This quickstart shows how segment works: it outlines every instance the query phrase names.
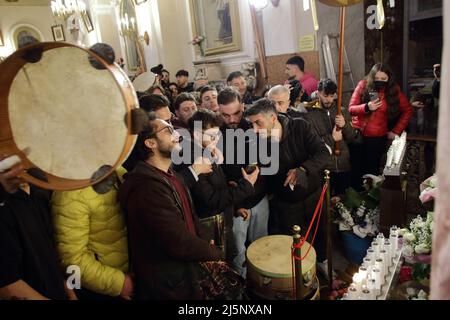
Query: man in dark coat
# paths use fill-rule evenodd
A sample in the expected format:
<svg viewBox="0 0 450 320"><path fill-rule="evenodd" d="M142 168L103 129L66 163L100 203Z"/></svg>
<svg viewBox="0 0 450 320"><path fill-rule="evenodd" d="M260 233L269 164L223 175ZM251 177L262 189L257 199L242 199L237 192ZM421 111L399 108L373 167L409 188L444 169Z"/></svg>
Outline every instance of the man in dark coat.
<svg viewBox="0 0 450 320"><path fill-rule="evenodd" d="M293 119L282 115L278 116L274 103L267 99L261 99L246 111L246 115L253 125L253 130L262 137L279 144L279 156L272 155L272 161L279 161L279 168L277 174L271 176L270 186L274 195L276 215L278 222L279 231L283 234L292 234L292 227L300 224L304 235L309 224L320 196L324 166L329 154L324 144L314 132L310 125L304 119ZM326 258L324 238L326 237L320 227L314 246L316 248L318 261L323 262Z"/></svg>
<svg viewBox="0 0 450 320"><path fill-rule="evenodd" d="M121 204L127 213L128 222L129 244L132 269L136 276L136 299L200 299L204 298L197 275L200 261L219 261L222 257L221 252L209 239L205 240L200 237L201 233L190 194L180 178L176 176L170 168L172 164L171 156L172 150L178 147L179 137L171 125L164 121L150 117L149 123L140 134L137 143L140 159L133 171L126 176L125 182L121 185L119 196Z"/></svg>
<svg viewBox="0 0 450 320"><path fill-rule="evenodd" d="M58 254L54 240L53 227L51 220L49 201L51 192L27 184L20 176L24 169L20 164L8 171L0 173L0 299L17 299L38 300L57 299L55 300L77 299L73 291L65 288L64 279L60 267ZM0 162L5 157L0 156Z"/></svg>
<svg viewBox="0 0 450 320"><path fill-rule="evenodd" d="M344 109L342 115L337 115L337 105L335 102L335 98L337 90L337 85L330 79L323 79L319 82L317 95L319 100L307 108L306 120L311 124L317 134L326 145L329 152L328 160L325 166L331 173L331 191L332 195L343 195L351 183L351 174L350 155L349 148L347 144L355 142L357 131L352 127L350 115ZM335 155L335 143L340 141L340 155Z"/></svg>
<svg viewBox="0 0 450 320"><path fill-rule="evenodd" d="M184 173L188 165L193 163L194 159L201 155L211 163L212 172L200 175L190 187L197 214L201 218L208 218L219 214L224 213L225 228L224 229L226 260L232 262L236 254L232 229L234 216L240 214L241 219L247 220L251 217L243 214L243 210L239 210L242 203L249 197L253 196L254 192L254 185L258 177L259 169L255 170L252 174L248 174L244 171L242 172L243 178L238 181L236 186L229 186L225 175L222 169L223 157L221 152L217 147L220 135L220 127L222 123L220 115L210 110L202 109L195 113L189 121L189 128L191 135L191 139L183 141L183 160L186 160L183 165L177 167L184 177L190 175ZM191 175L193 175L192 170L189 170Z"/></svg>

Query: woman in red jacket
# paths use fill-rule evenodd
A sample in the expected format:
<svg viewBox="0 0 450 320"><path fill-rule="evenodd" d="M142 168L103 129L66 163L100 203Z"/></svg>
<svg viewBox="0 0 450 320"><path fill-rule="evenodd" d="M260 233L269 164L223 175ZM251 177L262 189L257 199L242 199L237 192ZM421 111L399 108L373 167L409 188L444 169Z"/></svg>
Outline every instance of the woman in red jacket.
<svg viewBox="0 0 450 320"><path fill-rule="evenodd" d="M375 64L365 80L361 80L354 92L350 102L349 111L352 116L352 122L353 126L361 131L363 138L361 165L362 167L362 174L380 174L380 161L386 149L388 139L392 140L406 129L413 113L413 109L406 96L400 91L400 87L395 83L393 75L389 67L385 64Z"/></svg>

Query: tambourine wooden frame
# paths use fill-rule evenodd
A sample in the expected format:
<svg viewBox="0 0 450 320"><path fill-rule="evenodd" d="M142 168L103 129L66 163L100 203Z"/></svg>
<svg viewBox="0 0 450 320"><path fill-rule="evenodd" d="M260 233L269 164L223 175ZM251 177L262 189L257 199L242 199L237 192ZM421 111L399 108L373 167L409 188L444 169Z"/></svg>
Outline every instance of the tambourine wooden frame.
<svg viewBox="0 0 450 320"><path fill-rule="evenodd" d="M28 62L23 58L26 53L36 49L42 49L43 52L57 48L66 47L75 47L91 55L105 67L111 74L119 87L126 107L126 116L124 120L128 129L128 133L121 153L119 157L113 165L111 170L101 177L95 180L88 179L78 180L68 179L56 176L46 172L47 182L35 178L26 172L20 175L28 182L42 188L54 190L71 190L83 188L99 182L111 174L117 167L121 165L130 152L136 140L137 136L131 133L132 123L131 111L139 107L134 89L126 74L120 67L115 64L109 64L97 54L86 48L67 43L47 42L42 42L18 50L3 61L0 65L0 154L9 155L18 155L21 159L23 165L26 169L34 167L40 168L31 162L23 151L18 149L14 140L11 126L9 120L9 114L8 99L12 83L19 70Z"/></svg>

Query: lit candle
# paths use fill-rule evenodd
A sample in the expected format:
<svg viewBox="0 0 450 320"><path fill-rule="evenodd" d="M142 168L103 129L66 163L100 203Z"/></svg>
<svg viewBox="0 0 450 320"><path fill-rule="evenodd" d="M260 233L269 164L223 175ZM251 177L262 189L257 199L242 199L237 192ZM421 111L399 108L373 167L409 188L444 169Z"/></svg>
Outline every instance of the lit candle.
<svg viewBox="0 0 450 320"><path fill-rule="evenodd" d="M381 292L382 280L381 274L381 270L377 268L374 268L372 271L372 275L373 279L375 282L375 288L380 292Z"/></svg>
<svg viewBox="0 0 450 320"><path fill-rule="evenodd" d="M399 230L397 226L392 226L390 229L390 234L395 233L398 237L398 234Z"/></svg>
<svg viewBox="0 0 450 320"><path fill-rule="evenodd" d="M380 258L383 259L384 264L385 268L385 274L386 276L389 272L389 268L391 265L392 260L391 262L389 251L385 250L381 250L380 253Z"/></svg>
<svg viewBox="0 0 450 320"><path fill-rule="evenodd" d="M376 300L376 298L379 294L377 289L376 286L376 280L374 279L369 279L368 282L367 287L370 291L372 296L372 300Z"/></svg>
<svg viewBox="0 0 450 320"><path fill-rule="evenodd" d="M355 286L359 294L360 290L361 292L362 285L362 281L363 279L361 274L357 273L355 273L353 277L353 283Z"/></svg>
<svg viewBox="0 0 450 320"><path fill-rule="evenodd" d="M365 285L367 280L368 274L368 269L366 267L362 266L359 268L359 272L358 272L362 280L362 284Z"/></svg>
<svg viewBox="0 0 450 320"><path fill-rule="evenodd" d="M373 263L373 260L371 258L367 257L363 259L363 266L365 266L368 270L371 266L372 268Z"/></svg>
<svg viewBox="0 0 450 320"><path fill-rule="evenodd" d="M359 292L353 283L349 288L347 294L348 294L347 296L348 300L357 300L359 297Z"/></svg>
<svg viewBox="0 0 450 320"><path fill-rule="evenodd" d="M367 258L372 259L370 260L374 260L376 258L374 249L369 249L367 252Z"/></svg>
<svg viewBox="0 0 450 320"><path fill-rule="evenodd" d="M390 237L391 255L394 259L397 255L398 245L398 237L396 233L395 232L391 232Z"/></svg>
<svg viewBox="0 0 450 320"><path fill-rule="evenodd" d="M382 286L384 284L385 270L385 266L384 262L382 258L377 258L375 262L375 269L378 269L380 273L380 282Z"/></svg>
<svg viewBox="0 0 450 320"><path fill-rule="evenodd" d="M372 258L376 258L379 257L380 247L379 243L377 242L375 243L373 243L372 246L374 253L374 257Z"/></svg>
<svg viewBox="0 0 450 320"><path fill-rule="evenodd" d="M365 285L362 289L360 297L360 300L373 300L372 295L371 289L370 291Z"/></svg>

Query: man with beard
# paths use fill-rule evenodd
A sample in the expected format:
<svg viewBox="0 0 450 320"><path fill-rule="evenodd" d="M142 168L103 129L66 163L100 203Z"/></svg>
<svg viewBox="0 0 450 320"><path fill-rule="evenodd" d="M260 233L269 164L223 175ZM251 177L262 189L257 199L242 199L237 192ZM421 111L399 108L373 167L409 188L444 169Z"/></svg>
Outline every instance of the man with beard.
<svg viewBox="0 0 450 320"><path fill-rule="evenodd" d="M245 114L251 122L255 132L263 138L269 139L274 143L279 143L279 169L277 174L270 177L269 184L274 195L274 207L275 220L278 224L278 233L290 235L293 225L300 225L304 233L311 222L312 215L320 197L323 172L329 153L324 144L316 134L310 124L303 119L294 119L282 115L278 115L274 103L267 99L261 99L248 109ZM323 263L326 259L325 236L323 226L323 218L321 220L314 245L316 250L318 262Z"/></svg>
<svg viewBox="0 0 450 320"><path fill-rule="evenodd" d="M230 185L235 186L243 177L242 170L251 164L250 157L250 152L257 153L255 147L257 143L256 139L251 138L252 132L248 135L248 130L252 130L250 124L243 116L244 112L244 107L239 92L231 86L221 91L218 96L219 110L223 120L224 124L221 129L223 141L222 141L224 160L223 169ZM239 207L243 214L250 216L250 219L244 220L240 217L235 217L233 223L233 231L237 251L237 255L233 263L234 267L240 272L241 276L246 277L246 269L244 265L246 248L246 242L250 243L268 234L269 203L266 193L265 177L260 176L254 186L255 190L253 196L247 198ZM233 142L227 142L227 139L234 139Z"/></svg>
<svg viewBox="0 0 450 320"><path fill-rule="evenodd" d="M189 192L182 182L170 168L172 164L171 156L172 151L179 148L179 136L171 125L164 121L150 117L148 124L139 135L137 143L140 159L133 171L127 175L125 181L120 188L119 197L121 204L127 213L131 264L135 274L137 299L203 299L204 295L199 285L198 273L199 261L217 261L221 259L221 251L209 240L205 240L200 237L197 218Z"/></svg>
<svg viewBox="0 0 450 320"><path fill-rule="evenodd" d="M330 154L325 168L331 172L331 191L332 195L342 195L351 183L351 176L350 155L347 143L352 143L356 137L356 131L351 125L351 120L349 115L344 108L342 115L337 115L337 106L335 102L337 86L331 79L322 79L318 85L318 93L319 101L307 108L308 112L306 118L314 129L317 134L325 144L328 149ZM334 154L335 142L340 142L340 156Z"/></svg>

